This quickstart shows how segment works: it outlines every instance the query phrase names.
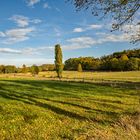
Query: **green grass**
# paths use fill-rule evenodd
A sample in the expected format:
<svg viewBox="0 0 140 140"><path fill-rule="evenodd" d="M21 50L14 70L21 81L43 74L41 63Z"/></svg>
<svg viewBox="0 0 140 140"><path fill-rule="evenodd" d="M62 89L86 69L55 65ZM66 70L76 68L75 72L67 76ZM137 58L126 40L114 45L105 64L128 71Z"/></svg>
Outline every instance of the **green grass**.
<svg viewBox="0 0 140 140"><path fill-rule="evenodd" d="M0 140L43 140L50 139L54 140L65 139L73 140L75 139L79 140L104 139L124 139L128 140L133 138L138 139L139 135L137 132L140 128L137 122L137 108L139 105L140 92L138 89L120 88L83 83L66 82L38 80L21 80L15 79L7 80L1 79L0 82ZM130 129L126 130L125 125L131 125ZM135 121L131 121L133 117L135 117ZM130 135L132 132L132 136Z"/></svg>
<svg viewBox="0 0 140 140"><path fill-rule="evenodd" d="M117 81L115 80L120 81L137 82L140 82L140 71L136 71L120 72L85 72L69 71L63 71L63 78L66 79L82 79L84 78L86 80L96 81L106 80ZM24 79L29 78L30 78L34 79L31 74L31 73L24 74L22 73L18 73L16 74L0 74L0 78L5 78L3 77L7 78L10 77L8 78L14 77L15 79L15 77ZM37 78L45 78L49 79L48 78L52 79L56 77L57 76L55 71L49 71L45 72L40 72Z"/></svg>

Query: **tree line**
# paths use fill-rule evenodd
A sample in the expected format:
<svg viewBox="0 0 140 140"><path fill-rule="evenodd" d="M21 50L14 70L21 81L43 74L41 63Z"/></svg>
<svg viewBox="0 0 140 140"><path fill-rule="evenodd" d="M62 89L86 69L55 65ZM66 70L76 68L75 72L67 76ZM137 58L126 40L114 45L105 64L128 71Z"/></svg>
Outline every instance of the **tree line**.
<svg viewBox="0 0 140 140"><path fill-rule="evenodd" d="M55 69L55 65L53 64L44 64L39 66L35 65L30 66L30 67L25 65L24 63L22 67L17 67L13 65L0 65L0 73L6 74L7 73L28 73L29 72L34 74L34 71L36 73L46 71L54 71Z"/></svg>
<svg viewBox="0 0 140 140"><path fill-rule="evenodd" d="M116 52L110 55L104 56L100 58L88 57L71 58L65 61L63 65L62 60L62 51L60 45L56 45L55 48L55 64L44 64L39 66L35 65L28 67L25 64L21 67L17 67L13 65L0 65L0 73L4 73L2 74L9 73L27 73L29 72L33 74L34 75L40 73L38 72L51 71L56 71L58 75L59 78L61 78L63 69L64 67L64 70L75 70L81 72L84 70L85 71L127 71L140 70L140 49L129 50L120 52Z"/></svg>
<svg viewBox="0 0 140 140"><path fill-rule="evenodd" d="M140 70L140 49L135 49L133 50L127 50L120 52L116 52L110 55L104 56L100 58L88 57L71 58L65 61L64 68L66 70L77 70L80 64L83 70L88 71L127 71Z"/></svg>

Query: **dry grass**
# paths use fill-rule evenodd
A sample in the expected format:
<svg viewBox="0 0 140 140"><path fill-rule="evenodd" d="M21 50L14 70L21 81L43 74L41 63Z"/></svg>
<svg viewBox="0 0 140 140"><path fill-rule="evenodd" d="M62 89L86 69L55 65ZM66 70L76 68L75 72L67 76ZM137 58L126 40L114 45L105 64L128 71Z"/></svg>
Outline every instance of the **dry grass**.
<svg viewBox="0 0 140 140"><path fill-rule="evenodd" d="M89 80L98 81L103 80L120 81L125 81L136 82L140 82L140 71L121 72L85 72L69 71L63 71L63 79L80 79ZM18 78L31 78L33 79L32 75L29 73L25 74L19 73L21 74L0 74L0 77L2 78L6 77L5 78L17 77ZM46 72L40 72L38 76L35 78L56 78L56 76L57 76L55 71L50 71Z"/></svg>

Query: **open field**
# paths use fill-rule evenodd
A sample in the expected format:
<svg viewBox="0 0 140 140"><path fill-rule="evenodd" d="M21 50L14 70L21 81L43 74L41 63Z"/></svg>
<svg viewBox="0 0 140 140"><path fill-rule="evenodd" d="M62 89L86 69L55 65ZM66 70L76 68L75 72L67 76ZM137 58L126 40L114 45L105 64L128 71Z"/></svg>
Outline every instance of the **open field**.
<svg viewBox="0 0 140 140"><path fill-rule="evenodd" d="M49 139L57 140L61 139L70 140L90 140L95 139L108 140L112 140L116 139L121 140L127 140L131 139L138 140L140 137L139 133L140 129L140 116L139 109L140 92L138 89L120 88L113 88L115 87L96 85L87 83L65 82L52 81L42 80L32 80L12 78L6 80L6 78L1 78L0 83L0 140L26 140L42 140Z"/></svg>
<svg viewBox="0 0 140 140"><path fill-rule="evenodd" d="M140 82L140 71L136 71L122 72L85 72L69 71L63 71L63 79L84 79L82 78L89 80L94 80L92 81L96 80L98 81L103 80L120 81L127 81L136 82ZM25 74L21 73L16 73L18 74L0 74L0 77L2 78L6 77L5 78L17 77L18 78L33 78L31 74L29 73ZM48 78L52 79L56 77L57 76L55 71L50 71L46 72L40 72L37 78Z"/></svg>

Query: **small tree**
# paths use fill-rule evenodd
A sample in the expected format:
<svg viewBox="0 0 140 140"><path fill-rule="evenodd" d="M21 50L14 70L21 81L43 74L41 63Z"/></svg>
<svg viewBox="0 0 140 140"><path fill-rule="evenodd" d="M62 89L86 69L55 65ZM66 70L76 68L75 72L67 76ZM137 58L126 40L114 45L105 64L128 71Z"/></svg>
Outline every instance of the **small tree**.
<svg viewBox="0 0 140 140"><path fill-rule="evenodd" d="M39 71L39 70L38 66L34 65L32 66L31 67L31 72L33 76L38 75Z"/></svg>
<svg viewBox="0 0 140 140"><path fill-rule="evenodd" d="M27 73L28 71L28 70L25 64L23 64L22 69L22 73Z"/></svg>
<svg viewBox="0 0 140 140"><path fill-rule="evenodd" d="M5 73L5 66L4 65L0 65L0 73Z"/></svg>
<svg viewBox="0 0 140 140"><path fill-rule="evenodd" d="M55 66L58 78L62 78L62 74L63 68L62 59L63 55L62 57L62 52L61 48L59 44L58 44L56 45L55 46Z"/></svg>
<svg viewBox="0 0 140 140"><path fill-rule="evenodd" d="M83 70L82 71L82 66L79 62L77 70L78 72L82 72Z"/></svg>
<svg viewBox="0 0 140 140"><path fill-rule="evenodd" d="M120 68L120 70L124 71L128 70L128 63L129 59L127 55L125 54L123 54L120 58L119 62Z"/></svg>

